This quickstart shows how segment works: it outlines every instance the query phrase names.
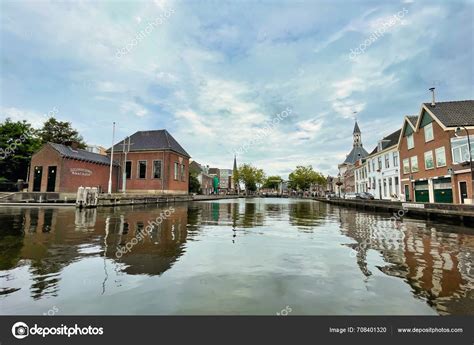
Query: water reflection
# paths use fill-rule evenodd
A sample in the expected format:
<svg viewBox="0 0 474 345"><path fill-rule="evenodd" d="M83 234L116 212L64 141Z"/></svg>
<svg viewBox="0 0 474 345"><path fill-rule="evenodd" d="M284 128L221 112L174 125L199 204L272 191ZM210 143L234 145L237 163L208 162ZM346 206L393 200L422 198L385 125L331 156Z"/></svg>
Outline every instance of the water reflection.
<svg viewBox="0 0 474 345"><path fill-rule="evenodd" d="M58 297L67 268L90 259L100 259L103 264L93 266L94 272L102 271L100 281L102 295L133 283L132 276L161 277L164 273L174 271L184 277L190 273L173 269L178 261L190 254L198 268L201 256L213 255L208 251L198 254L190 244L199 242L224 246L224 240L232 244L237 257L249 256L255 267L263 267L278 280L280 265L275 263L278 255L286 254L285 263L304 261L308 271L301 271L301 276L310 276L313 269L310 265L322 265L333 271L352 264L361 272L364 284L371 284L379 274L403 280L410 288L412 295L417 299L425 302L441 314L474 314L474 273L473 269L474 237L470 229L437 223L412 220L407 217L398 225L393 223L384 215L358 212L311 201L242 199L194 203L174 204L174 212L135 245L131 250L118 258L117 248L123 247L133 239L169 205L137 206L81 210L61 208L0 208L0 303L8 303L26 289L32 301ZM262 248L281 248L263 264L260 260L262 253L247 252L248 241L260 241ZM343 270L335 282L327 278L328 290L324 292L331 296L331 284L336 288L353 269L349 267L347 272ZM314 262L312 257L317 254L322 245L333 257L323 257ZM225 263L216 256L216 265ZM309 304L307 313L315 313ZM314 286L305 286L306 291L311 291ZM340 297L335 293L330 297L336 300ZM229 272L229 277L242 272ZM249 267L242 267L242 271L254 269ZM224 282L227 276L220 276L220 280ZM374 252L381 260L373 257ZM385 291L378 292L382 297ZM237 288L231 285L227 289Z"/></svg>

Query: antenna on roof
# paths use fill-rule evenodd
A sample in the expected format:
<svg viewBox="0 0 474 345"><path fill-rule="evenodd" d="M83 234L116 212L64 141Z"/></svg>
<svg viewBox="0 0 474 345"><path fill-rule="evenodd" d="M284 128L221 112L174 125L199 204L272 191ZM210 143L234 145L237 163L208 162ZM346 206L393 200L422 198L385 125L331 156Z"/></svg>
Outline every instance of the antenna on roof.
<svg viewBox="0 0 474 345"><path fill-rule="evenodd" d="M435 87L432 87L428 90L431 91L432 95L432 101L431 106L434 107L436 106L435 99Z"/></svg>

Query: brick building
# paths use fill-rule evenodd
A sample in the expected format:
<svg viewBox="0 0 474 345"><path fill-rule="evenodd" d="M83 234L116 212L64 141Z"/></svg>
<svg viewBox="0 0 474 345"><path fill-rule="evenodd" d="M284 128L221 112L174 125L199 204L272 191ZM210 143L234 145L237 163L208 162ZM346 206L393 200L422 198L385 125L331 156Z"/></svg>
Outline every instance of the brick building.
<svg viewBox="0 0 474 345"><path fill-rule="evenodd" d="M400 173L401 191L405 200L420 202L465 203L469 203L472 195L471 168L469 161L469 152L466 133L463 129L456 135L456 129L465 126L467 130L474 130L474 100L462 101L423 103L419 115L405 117L398 145L401 165ZM470 134L471 146L474 153L474 136Z"/></svg>
<svg viewBox="0 0 474 345"><path fill-rule="evenodd" d="M189 170L189 160L190 156L184 149L171 135L168 130L161 130L139 131L129 137L130 144L129 151L126 155L126 160L124 149L128 150L128 139L120 142L114 145L114 160L118 162L122 168L120 172L119 190L123 191L123 172L126 176L125 189L127 193L179 194L187 194L188 190L189 180L188 176ZM106 151L110 154L111 148Z"/></svg>
<svg viewBox="0 0 474 345"><path fill-rule="evenodd" d="M107 191L109 177L110 161L110 157L90 152L86 150L79 149L76 143L71 143L67 145L52 143L47 143L37 152L32 157L30 165L29 178L29 192L49 192L76 193L79 186L97 187L103 191ZM118 174L118 166L116 163L113 168L112 189L114 192L117 188Z"/></svg>

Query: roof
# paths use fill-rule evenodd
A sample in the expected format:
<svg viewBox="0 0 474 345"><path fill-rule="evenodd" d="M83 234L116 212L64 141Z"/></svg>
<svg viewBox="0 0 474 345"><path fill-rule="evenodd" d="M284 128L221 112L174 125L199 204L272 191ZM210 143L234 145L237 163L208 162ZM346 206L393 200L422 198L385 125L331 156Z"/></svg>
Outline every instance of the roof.
<svg viewBox="0 0 474 345"><path fill-rule="evenodd" d="M161 130L139 131L133 134L130 138L130 152L140 151L163 150L170 150L180 154L187 157L191 157L184 149L173 137L167 130L163 129ZM121 141L114 146L114 151L120 152L123 151L123 141ZM106 151L110 152L111 148Z"/></svg>
<svg viewBox="0 0 474 345"><path fill-rule="evenodd" d="M87 151L88 150L78 149L74 150L69 146L64 145L50 142L47 143L54 149L63 157L73 159L100 164L110 165L110 157L103 155ZM113 165L118 165L115 161Z"/></svg>
<svg viewBox="0 0 474 345"><path fill-rule="evenodd" d="M201 173L203 170L200 164L195 161L191 161L189 164L189 171L195 172L197 173Z"/></svg>
<svg viewBox="0 0 474 345"><path fill-rule="evenodd" d="M358 125L357 121L356 120L354 127L353 134L357 133L361 133L361 132Z"/></svg>
<svg viewBox="0 0 474 345"><path fill-rule="evenodd" d="M466 126L470 126L474 125L474 100L464 100L461 101L437 102L434 107L429 103L423 103L426 109L433 113L444 126L449 127Z"/></svg>
<svg viewBox="0 0 474 345"><path fill-rule="evenodd" d="M358 160L366 157L369 155L367 151L361 146L355 146L347 156L343 164L353 164Z"/></svg>
<svg viewBox="0 0 474 345"><path fill-rule="evenodd" d="M398 144L399 139L401 131L401 129L398 129L398 130L390 134L382 139L382 150L384 150L387 148ZM378 152L377 150L378 148L378 144L370 154L371 155Z"/></svg>
<svg viewBox="0 0 474 345"><path fill-rule="evenodd" d="M412 116L407 116L408 120L409 120L413 127L415 127L417 122L418 116L416 115Z"/></svg>

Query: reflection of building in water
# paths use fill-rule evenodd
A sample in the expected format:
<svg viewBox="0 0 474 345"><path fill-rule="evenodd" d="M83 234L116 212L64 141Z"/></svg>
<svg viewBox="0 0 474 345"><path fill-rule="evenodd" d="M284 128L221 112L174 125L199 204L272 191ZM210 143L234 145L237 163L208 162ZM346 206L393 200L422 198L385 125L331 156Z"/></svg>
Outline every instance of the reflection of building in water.
<svg viewBox="0 0 474 345"><path fill-rule="evenodd" d="M414 294L425 299L441 314L447 313L447 305L451 305L473 301L474 277L472 267L472 256L474 252L474 242L472 237L452 232L448 233L442 231L443 227L437 224L438 230L431 227L430 223L411 221L406 218L398 229L395 223L378 215L373 215L369 213L359 213L353 210L339 209L332 209L340 212L341 232L357 242L349 245L356 253L356 260L363 274L368 277L372 274L367 267L366 255L369 249L377 250L388 264L378 268L386 274L402 278L412 287ZM446 225L446 229L453 231L453 226ZM470 306L465 308L473 310L474 302ZM466 299L468 295L472 297Z"/></svg>
<svg viewBox="0 0 474 345"><path fill-rule="evenodd" d="M187 236L188 212L188 205L172 205L174 210L167 218L162 212L169 209L165 208L156 209L156 212L150 212L150 209L143 209L128 213L123 217L115 218L115 222L111 222L109 235L107 256L116 259L117 247L124 247L141 232L151 230L145 237L120 257L119 261L127 266L122 270L128 274L138 274L159 275L171 268L175 261L184 253ZM127 232L122 230L127 228L131 230ZM156 221L161 216L162 222Z"/></svg>
<svg viewBox="0 0 474 345"><path fill-rule="evenodd" d="M237 228L247 228L261 226L264 224L265 212L265 203L226 202L206 202L199 204L199 209L200 215L199 219L201 225L228 225Z"/></svg>
<svg viewBox="0 0 474 345"><path fill-rule="evenodd" d="M70 209L56 208L58 209L28 208L20 210L18 214L1 214L2 227L9 224L16 232L0 231L0 269L5 270L11 269L20 264L28 265L33 283L30 288L32 297L36 299L49 295L56 295L60 273L64 268L84 257L95 257L100 256L116 262L116 245L124 244L135 236L138 230L157 218L168 206L140 206L109 209L93 209L76 212ZM171 267L174 262L184 253L184 244L187 238L188 204L181 205L173 204L175 211L158 226L154 227L152 233L121 258L120 262L125 264L123 271L129 274L160 274ZM190 211L189 226L196 228L196 212ZM6 286L2 293L15 292Z"/></svg>
<svg viewBox="0 0 474 345"><path fill-rule="evenodd" d="M289 223L302 229L311 229L314 227L319 225L325 217L327 204L319 202L314 202L310 201L306 202L302 201L297 203L291 203L287 205L289 209Z"/></svg>

